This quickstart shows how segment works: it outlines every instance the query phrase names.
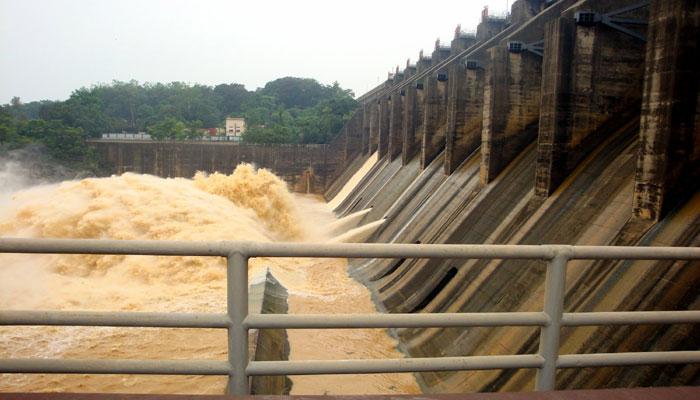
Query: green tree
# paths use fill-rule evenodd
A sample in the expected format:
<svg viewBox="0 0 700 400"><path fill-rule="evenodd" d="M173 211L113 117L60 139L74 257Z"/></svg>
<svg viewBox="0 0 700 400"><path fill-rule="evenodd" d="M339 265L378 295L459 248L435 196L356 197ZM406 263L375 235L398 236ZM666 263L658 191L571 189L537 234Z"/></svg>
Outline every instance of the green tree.
<svg viewBox="0 0 700 400"><path fill-rule="evenodd" d="M242 105L253 95L246 90L244 85L233 83L235 84L220 84L213 88L214 93L217 98L217 102L220 112L224 116L242 113Z"/></svg>
<svg viewBox="0 0 700 400"><path fill-rule="evenodd" d="M85 143L85 136L81 128L68 127L57 121L53 121L48 127L48 131L45 135L43 142L46 146L50 155L56 159L69 162L74 164L83 161L88 153L88 149Z"/></svg>
<svg viewBox="0 0 700 400"><path fill-rule="evenodd" d="M97 93L93 90L82 88L73 92L67 101L48 105L44 115L45 119L62 121L65 125L73 127L80 128L90 136L97 137L102 133L109 132L113 130L109 120L103 109L103 104Z"/></svg>
<svg viewBox="0 0 700 400"><path fill-rule="evenodd" d="M286 108L305 108L313 106L323 99L329 97L330 93L328 89L313 79L288 77L284 77L267 83L259 93L263 95L275 97L280 105Z"/></svg>
<svg viewBox="0 0 700 400"><path fill-rule="evenodd" d="M198 139L203 135L202 130L204 127L203 121L196 120L189 123L186 128L186 133L185 135L186 139Z"/></svg>
<svg viewBox="0 0 700 400"><path fill-rule="evenodd" d="M82 159L85 164L90 162L91 155L84 142L85 137L98 137L101 133L148 131L156 140L175 139L187 140L201 136L201 129L222 126L226 116L242 116L246 118L248 129L242 140L252 143L325 143L331 140L349 118L356 105L352 91L343 89L336 81L331 85L323 85L312 79L287 77L272 81L256 91L248 91L242 84L224 83L215 87L178 82L164 83L115 82L76 89L66 101L38 101L26 103L14 96L9 104L0 107L0 146L4 149L18 147L30 143L43 143L50 154L67 163Z"/></svg>
<svg viewBox="0 0 700 400"><path fill-rule="evenodd" d="M18 138L16 131L16 124L15 119L6 107L2 106L4 107L0 107L0 146L4 147L9 146L17 142Z"/></svg>
<svg viewBox="0 0 700 400"><path fill-rule="evenodd" d="M153 139L159 140L172 139L184 139L187 137L188 129L184 122L172 117L169 117L155 124L148 128L147 132L151 135Z"/></svg>
<svg viewBox="0 0 700 400"><path fill-rule="evenodd" d="M85 142L86 138L82 129L73 127L66 126L62 121L56 120L26 120L17 122L15 144L18 145L23 145L31 143L43 144L48 154L56 160L61 161L73 166L86 162L89 154L88 148Z"/></svg>

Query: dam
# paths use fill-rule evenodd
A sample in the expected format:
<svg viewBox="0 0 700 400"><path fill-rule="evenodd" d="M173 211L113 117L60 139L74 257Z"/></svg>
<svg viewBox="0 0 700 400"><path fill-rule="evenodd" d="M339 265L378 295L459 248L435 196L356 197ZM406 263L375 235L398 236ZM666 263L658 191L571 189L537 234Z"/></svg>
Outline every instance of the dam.
<svg viewBox="0 0 700 400"><path fill-rule="evenodd" d="M297 158L270 165L277 150L206 148L184 143L91 143L118 176L34 188L34 198L56 198L60 212L15 196L16 206L0 227L3 237L32 238L38 242L5 239L0 246L7 253L43 253L31 256L3 254L5 265L27 265L27 257L38 257L29 273L49 279L48 287L65 287L61 296L42 298L42 288L5 290L0 300L4 308L120 311L124 326L149 326L149 333L119 346L109 345L128 336L122 327L88 334L84 325L96 324L89 314L55 314L50 333L37 327L1 328L0 358L21 360L0 366L2 390L124 391L140 387L152 393L223 393L228 375L230 392L245 393L260 374L290 377L292 394L463 393L697 385L699 376L700 236L700 103L698 49L700 3L696 1L517 0L508 20L484 14L475 34L456 29L451 44L436 42L433 50L389 74L387 80L359 98L360 105L332 143L321 148L331 165L319 165L318 149L294 149ZM76 341L38 350L68 328L102 358L208 359L195 369L172 363L169 368L189 378L129 377L120 383L102 376L83 381L44 374L31 378L18 372L88 374L87 366L22 363L29 357L94 358ZM241 310L231 298L269 271L288 293L286 297L289 329L260 314ZM286 330L275 348L248 363L248 328ZM216 313L211 319L185 323L152 313L153 322L139 321L132 311L158 313L167 310L182 313ZM0 312L3 325L41 325L48 322L35 314ZM164 371L164 365L96 364L105 373ZM301 193L322 193L325 201L288 193L280 179L244 165L228 176L241 160L268 168L283 177L288 188ZM137 277L143 301L131 300L127 288L105 288L96 284ZM161 241L109 246L94 242L40 242L47 238ZM395 363L293 364L305 358L337 360L395 359ZM313 319L318 314L361 314L360 322ZM289 391L288 383L265 381L257 394ZM293 203L306 205L308 228L291 217ZM359 374L324 385L321 371ZM322 327L363 327L358 335L316 331ZM119 306L112 310L95 300L104 290ZM151 207L136 211L134 193ZM37 292L17 304L16 297L24 290ZM429 320L440 313L456 319L451 322ZM181 328L188 338L177 337L168 326ZM164 351L146 352L156 339ZM234 353L246 363L223 362ZM221 239L262 244L220 244ZM227 225L221 216L247 222ZM268 182L257 187L245 183L259 179ZM230 338L215 328L228 327ZM460 314L474 319L457 323ZM367 371L386 374L378 380Z"/></svg>

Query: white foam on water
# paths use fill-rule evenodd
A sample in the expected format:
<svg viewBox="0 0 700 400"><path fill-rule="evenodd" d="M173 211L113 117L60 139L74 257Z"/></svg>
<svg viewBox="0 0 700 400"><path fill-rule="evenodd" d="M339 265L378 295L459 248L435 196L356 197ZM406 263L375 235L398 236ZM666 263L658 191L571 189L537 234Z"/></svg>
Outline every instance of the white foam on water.
<svg viewBox="0 0 700 400"><path fill-rule="evenodd" d="M363 225L359 227L352 229L329 240L329 242L338 243L361 243L366 241L385 221L385 219L380 219Z"/></svg>
<svg viewBox="0 0 700 400"><path fill-rule="evenodd" d="M331 223L328 227L330 233L335 235L343 233L351 229L355 228L365 215L367 215L372 209L371 207L366 209L355 212L339 219Z"/></svg>
<svg viewBox="0 0 700 400"><path fill-rule="evenodd" d="M272 241L318 241L326 239L334 215L321 200L290 194L283 181L268 171L241 164L232 174L197 175L193 180L181 178L167 179L130 173L106 178L92 178L21 189L6 193L6 202L0 205L0 236L39 238L95 238L100 239L217 241L221 240ZM225 313L226 301L226 264L222 257L160 257L150 256L1 254L0 259L0 309L189 312ZM0 357L134 359L227 359L227 339L224 330L66 327L0 327ZM349 277L345 259L293 259L256 257L249 261L249 283L264 281L267 268L288 289L289 313L332 313L377 312L366 288ZM8 374L0 376L0 391L49 391L145 393L224 393L226 377L211 377ZM344 359L360 348L372 358L398 358L397 343L382 330L327 331L319 332L289 330L291 359ZM292 377L294 394L418 393L418 388L411 374L383 374L362 376L324 376ZM20 187L22 178L10 176ZM354 229L347 234L358 235Z"/></svg>

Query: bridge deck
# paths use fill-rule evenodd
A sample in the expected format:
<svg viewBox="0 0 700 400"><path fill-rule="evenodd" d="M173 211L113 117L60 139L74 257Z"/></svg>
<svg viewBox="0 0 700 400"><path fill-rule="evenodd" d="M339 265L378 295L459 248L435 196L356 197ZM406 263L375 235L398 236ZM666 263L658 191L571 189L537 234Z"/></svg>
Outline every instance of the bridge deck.
<svg viewBox="0 0 700 400"><path fill-rule="evenodd" d="M86 394L64 393L0 393L0 400L101 400L105 399L116 400L220 400L233 398L256 400L306 399L323 400L418 400L519 400L687 400L700 398L700 387L669 387L663 388L606 389L598 390L557 391L545 392L497 393L456 394L440 395L417 395L337 396L246 396L242 397L218 395L164 395L142 394Z"/></svg>

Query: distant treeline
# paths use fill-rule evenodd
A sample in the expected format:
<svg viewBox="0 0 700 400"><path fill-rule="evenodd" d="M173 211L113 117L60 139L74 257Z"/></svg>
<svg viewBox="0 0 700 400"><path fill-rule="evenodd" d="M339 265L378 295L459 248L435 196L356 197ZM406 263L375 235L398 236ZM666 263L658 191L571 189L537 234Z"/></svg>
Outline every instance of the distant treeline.
<svg viewBox="0 0 700 400"><path fill-rule="evenodd" d="M175 82L166 84L158 83L119 82L78 89L65 101L37 101L25 103L15 96L9 104L0 106L0 149L6 150L32 143L44 144L52 156L62 161L77 161L86 159L89 155L84 143L84 138L97 137L106 132L147 132L157 139L185 139L192 136L199 136L202 128L222 127L226 116L246 117L248 128L243 140L254 143L327 143L342 127L356 105L353 92L341 88L338 84L323 85L312 79L286 77L272 81L254 91L249 91L241 84L223 84L212 86Z"/></svg>

